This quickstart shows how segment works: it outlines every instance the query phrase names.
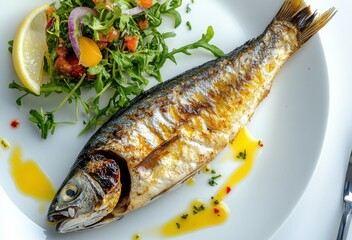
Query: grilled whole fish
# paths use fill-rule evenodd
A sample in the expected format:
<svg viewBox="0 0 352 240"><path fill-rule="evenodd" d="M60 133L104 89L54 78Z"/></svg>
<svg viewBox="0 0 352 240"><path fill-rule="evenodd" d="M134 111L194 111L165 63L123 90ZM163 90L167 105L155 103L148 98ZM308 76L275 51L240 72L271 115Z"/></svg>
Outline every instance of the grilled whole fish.
<svg viewBox="0 0 352 240"><path fill-rule="evenodd" d="M327 23L336 12L333 7L318 17L302 0L286 0L263 34L224 56L187 71L182 74L152 88L133 101L129 107L122 109L99 129L91 138L81 152L55 197L48 211L48 221L57 223L56 227L58 232L68 232L101 226L114 220L122 218L124 214L141 207L190 178L204 166L214 159L217 155L236 135L241 127L247 123L258 105L269 93L273 80L286 60Z"/></svg>

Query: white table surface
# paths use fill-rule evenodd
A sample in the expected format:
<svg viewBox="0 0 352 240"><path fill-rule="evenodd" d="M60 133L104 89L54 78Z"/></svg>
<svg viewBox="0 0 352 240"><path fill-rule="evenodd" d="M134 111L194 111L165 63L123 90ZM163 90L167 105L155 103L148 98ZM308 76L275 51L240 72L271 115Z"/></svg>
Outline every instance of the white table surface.
<svg viewBox="0 0 352 240"><path fill-rule="evenodd" d="M319 240L335 240L342 211L342 194L346 168L349 155L352 148L352 78L350 74L352 63L350 59L352 55L352 19L352 2L348 0L337 0L333 1L323 0L311 0L308 2L321 11L326 9L333 5L338 8L338 13L330 23L320 33L328 67L330 86L330 107L328 127L324 144L319 163L311 181L301 199L291 214L270 240L296 240L300 239ZM12 235L11 239L35 239L44 234L37 228L31 227L31 222L17 208L0 188L0 214L6 218L0 217L0 239L9 239L8 232ZM348 239L352 239L352 232Z"/></svg>

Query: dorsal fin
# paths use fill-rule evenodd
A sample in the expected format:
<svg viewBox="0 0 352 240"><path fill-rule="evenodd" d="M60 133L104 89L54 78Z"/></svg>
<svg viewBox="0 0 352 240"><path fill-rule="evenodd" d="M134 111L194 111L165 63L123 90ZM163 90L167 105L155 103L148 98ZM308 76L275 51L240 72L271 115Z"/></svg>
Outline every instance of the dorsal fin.
<svg viewBox="0 0 352 240"><path fill-rule="evenodd" d="M137 168L141 166L145 167L147 169L151 169L157 165L160 158L168 153L168 152L167 148L173 143L181 137L179 135L175 135L175 136L168 140L162 143L158 146L136 166Z"/></svg>

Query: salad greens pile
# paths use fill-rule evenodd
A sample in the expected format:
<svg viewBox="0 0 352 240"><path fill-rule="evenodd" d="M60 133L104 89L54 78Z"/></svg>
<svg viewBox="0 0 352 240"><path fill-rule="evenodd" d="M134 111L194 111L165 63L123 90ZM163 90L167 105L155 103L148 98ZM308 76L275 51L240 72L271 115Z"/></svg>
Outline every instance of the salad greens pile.
<svg viewBox="0 0 352 240"><path fill-rule="evenodd" d="M175 55L178 53L191 54L189 50L200 48L206 49L218 58L224 54L219 48L209 43L214 34L212 26L208 27L206 33L201 36L200 40L177 49L169 50L165 40L176 36L175 32L159 32L158 28L162 23L164 15L170 17L174 20L174 27L177 28L182 22L181 16L177 9L181 6L183 0L167 0L163 2L155 1L151 6L145 7L141 3L147 0L61 0L59 6L54 8L54 3L48 16L47 35L47 43L48 49L44 61L44 71L49 77L49 81L41 86L41 94L37 96L27 89L13 81L8 87L23 92L16 102L21 107L24 96L33 95L40 97L49 97L54 93L65 94L63 101L53 110L49 111L32 109L29 113L29 120L38 126L42 138L46 139L49 134L53 134L57 125L68 122L56 122L54 115L62 106L68 103L74 103L76 111L76 122L80 111L84 112L87 117L82 134L100 124L113 115L121 108L129 105L131 96L136 96L142 93L148 82L148 76L154 78L158 81L162 81L160 70L167 59L176 63ZM74 53L68 27L68 21L71 11L82 6L94 9L98 14L86 14L79 23L81 34L95 41L101 51L102 59L97 65L88 67L80 65ZM88 97L84 94L91 88L95 92L94 96ZM60 65L58 60L62 60L66 64ZM101 97L107 97L108 101L102 101ZM112 30L116 35L111 37ZM132 46L128 41L133 39ZM70 71L64 72L67 67Z"/></svg>

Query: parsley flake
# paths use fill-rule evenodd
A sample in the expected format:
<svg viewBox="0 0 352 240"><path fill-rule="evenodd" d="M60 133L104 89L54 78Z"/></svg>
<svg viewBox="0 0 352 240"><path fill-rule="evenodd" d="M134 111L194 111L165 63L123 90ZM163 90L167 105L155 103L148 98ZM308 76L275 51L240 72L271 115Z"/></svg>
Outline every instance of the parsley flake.
<svg viewBox="0 0 352 240"><path fill-rule="evenodd" d="M235 156L239 159L243 159L244 161L247 157L247 155L246 148L243 152L239 152L237 156Z"/></svg>

